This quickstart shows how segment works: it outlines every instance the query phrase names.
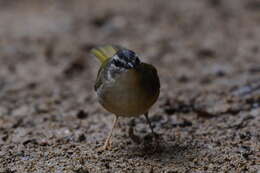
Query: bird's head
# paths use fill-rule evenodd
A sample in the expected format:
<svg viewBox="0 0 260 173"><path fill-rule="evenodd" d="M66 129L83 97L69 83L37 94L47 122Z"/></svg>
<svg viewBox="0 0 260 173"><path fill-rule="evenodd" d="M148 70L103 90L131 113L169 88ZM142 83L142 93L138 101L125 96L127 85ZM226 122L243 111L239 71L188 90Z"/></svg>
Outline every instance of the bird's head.
<svg viewBox="0 0 260 173"><path fill-rule="evenodd" d="M118 51L112 58L112 63L116 66L122 68L129 69L134 68L140 64L140 60L138 56L137 57L136 53L130 50L126 49L122 49Z"/></svg>

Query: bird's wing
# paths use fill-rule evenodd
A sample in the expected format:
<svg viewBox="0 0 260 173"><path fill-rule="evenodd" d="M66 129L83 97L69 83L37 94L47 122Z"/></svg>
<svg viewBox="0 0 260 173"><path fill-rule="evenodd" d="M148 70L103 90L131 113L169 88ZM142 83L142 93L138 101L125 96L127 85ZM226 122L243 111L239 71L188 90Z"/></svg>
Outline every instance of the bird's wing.
<svg viewBox="0 0 260 173"><path fill-rule="evenodd" d="M100 67L98 72L94 87L94 88L96 92L98 88L102 85L103 81L102 75L100 75L104 72L105 68L107 65L109 61L109 58L105 60Z"/></svg>
<svg viewBox="0 0 260 173"><path fill-rule="evenodd" d="M138 66L136 70L140 72L141 74L142 72L142 78L141 80L143 84L141 85L147 88L147 90L157 90L155 89L160 88L160 81L158 75L158 73L156 69L153 65L145 63L141 63L140 66Z"/></svg>

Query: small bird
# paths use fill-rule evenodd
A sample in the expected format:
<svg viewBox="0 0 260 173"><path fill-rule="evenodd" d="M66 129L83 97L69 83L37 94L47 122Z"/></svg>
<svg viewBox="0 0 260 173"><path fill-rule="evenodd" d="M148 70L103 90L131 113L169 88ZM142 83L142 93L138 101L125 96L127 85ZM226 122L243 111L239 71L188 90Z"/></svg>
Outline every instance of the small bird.
<svg viewBox="0 0 260 173"><path fill-rule="evenodd" d="M114 114L115 116L112 128L102 148L104 150L111 148L111 138L113 130L117 123L118 117L134 117L144 115L153 134L155 135L153 128L150 121L148 117L148 112L152 105L155 103L159 96L160 90L160 83L156 68L148 63L141 62L137 54L133 51L119 46L111 45L104 45L92 49L90 52L96 57L100 60L101 64L94 87L97 94L98 99L101 105L108 111Z"/></svg>

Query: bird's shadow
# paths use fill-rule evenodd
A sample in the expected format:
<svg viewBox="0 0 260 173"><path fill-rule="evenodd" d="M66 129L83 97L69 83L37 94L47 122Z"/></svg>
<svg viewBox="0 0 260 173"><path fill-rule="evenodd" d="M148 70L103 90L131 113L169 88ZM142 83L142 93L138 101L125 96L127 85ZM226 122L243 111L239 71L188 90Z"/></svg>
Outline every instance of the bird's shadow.
<svg viewBox="0 0 260 173"><path fill-rule="evenodd" d="M200 147L189 143L187 141L182 143L182 141L167 141L163 139L159 139L159 144L155 144L153 143L136 145L134 144L127 147L129 148L124 148L132 155L128 155L128 157L134 158L139 157L140 159L140 157L147 162L156 163L157 163L162 166L170 164L181 165L186 164L184 163L192 162L195 158L199 157L200 149Z"/></svg>

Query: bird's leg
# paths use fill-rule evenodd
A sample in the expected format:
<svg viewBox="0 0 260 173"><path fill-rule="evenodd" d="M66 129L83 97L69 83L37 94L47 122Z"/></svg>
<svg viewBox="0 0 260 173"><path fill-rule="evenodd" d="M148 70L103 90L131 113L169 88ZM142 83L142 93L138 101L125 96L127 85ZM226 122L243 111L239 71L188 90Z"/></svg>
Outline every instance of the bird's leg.
<svg viewBox="0 0 260 173"><path fill-rule="evenodd" d="M150 128L153 135L156 136L154 132L153 127L150 120L148 116L148 112L144 114L145 117Z"/></svg>
<svg viewBox="0 0 260 173"><path fill-rule="evenodd" d="M159 139L157 134L154 132L153 127L150 120L148 116L148 112L144 114L145 118L146 118L147 122L148 123L154 138L155 142L156 142L156 146L154 147L153 152L155 152L158 148L159 144L159 140L157 139Z"/></svg>
<svg viewBox="0 0 260 173"><path fill-rule="evenodd" d="M109 134L102 148L100 149L105 150L106 150L110 148L112 143L111 140L112 135L113 131L114 127L115 128L118 118L119 117L115 115L113 124L112 129L111 129Z"/></svg>

